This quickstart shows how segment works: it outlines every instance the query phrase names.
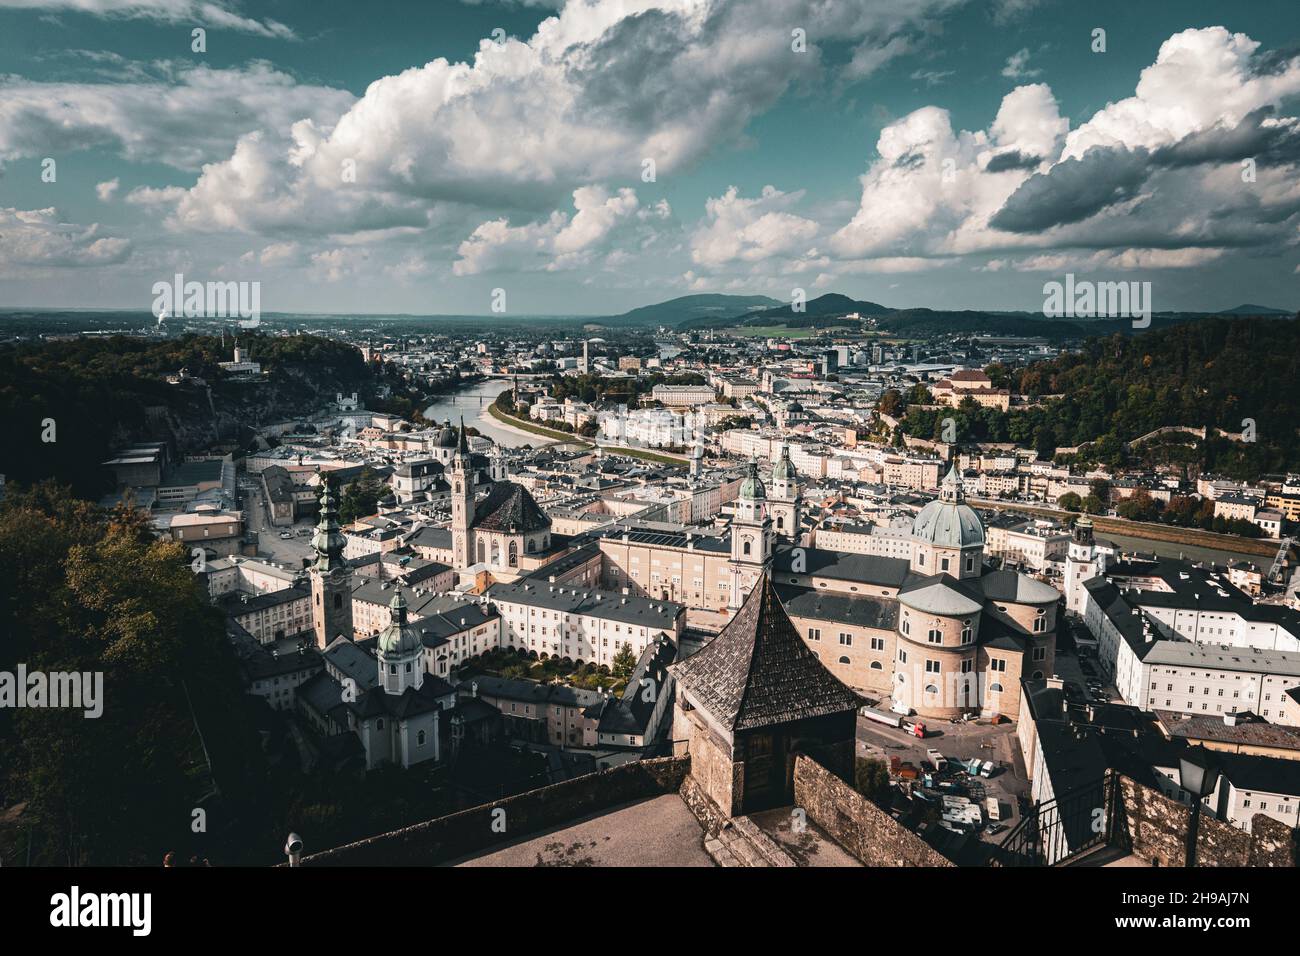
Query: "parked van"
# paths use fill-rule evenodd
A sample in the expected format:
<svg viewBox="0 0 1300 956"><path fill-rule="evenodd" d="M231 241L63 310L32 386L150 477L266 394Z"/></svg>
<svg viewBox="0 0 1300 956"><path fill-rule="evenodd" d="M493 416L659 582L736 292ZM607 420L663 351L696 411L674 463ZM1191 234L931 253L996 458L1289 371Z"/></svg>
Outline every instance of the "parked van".
<svg viewBox="0 0 1300 956"><path fill-rule="evenodd" d="M1000 804L997 798L991 796L986 798L985 805L989 820L994 821L1001 821L1001 813Z"/></svg>

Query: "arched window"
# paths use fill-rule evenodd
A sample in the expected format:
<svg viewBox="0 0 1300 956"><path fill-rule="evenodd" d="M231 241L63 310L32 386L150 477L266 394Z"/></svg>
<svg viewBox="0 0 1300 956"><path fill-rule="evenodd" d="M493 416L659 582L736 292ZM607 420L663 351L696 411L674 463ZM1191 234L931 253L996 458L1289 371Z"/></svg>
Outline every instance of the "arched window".
<svg viewBox="0 0 1300 956"><path fill-rule="evenodd" d="M877 670L883 670L882 662L878 661L872 661L870 665L870 669Z"/></svg>
<svg viewBox="0 0 1300 956"><path fill-rule="evenodd" d="M528 539L526 546L526 552L530 554L536 552L536 543L535 539Z"/></svg>
<svg viewBox="0 0 1300 956"><path fill-rule="evenodd" d="M925 694L930 695L938 695L938 690L937 686L932 684L928 684L925 688Z"/></svg>
<svg viewBox="0 0 1300 956"><path fill-rule="evenodd" d="M991 684L989 688L990 692L995 693L1001 693L1003 690L1003 686L999 683L996 682Z"/></svg>
<svg viewBox="0 0 1300 956"><path fill-rule="evenodd" d="M779 530L783 530L784 525L783 516L779 514L776 519L776 528Z"/></svg>
<svg viewBox="0 0 1300 956"><path fill-rule="evenodd" d="M748 556L751 554L751 543L748 539L744 539L742 546L742 551L743 555Z"/></svg>
<svg viewBox="0 0 1300 956"><path fill-rule="evenodd" d="M384 722L382 717L377 720L376 726L377 730L384 730Z"/></svg>
<svg viewBox="0 0 1300 956"><path fill-rule="evenodd" d="M1033 679L1041 679L1043 676L1043 672L1041 670L1033 672Z"/></svg>
<svg viewBox="0 0 1300 956"><path fill-rule="evenodd" d="M477 547L477 557L478 563L486 563L486 545L484 540L479 540Z"/></svg>
<svg viewBox="0 0 1300 956"><path fill-rule="evenodd" d="M850 664L850 658L846 656L840 656L838 662L841 664Z"/></svg>
<svg viewBox="0 0 1300 956"><path fill-rule="evenodd" d="M342 597L341 593L336 592L333 597L333 605L336 610L341 609L342 605Z"/></svg>
<svg viewBox="0 0 1300 956"><path fill-rule="evenodd" d="M417 746L421 747L425 745L426 741L426 731L420 730L417 735Z"/></svg>
<svg viewBox="0 0 1300 956"><path fill-rule="evenodd" d="M518 567L518 543L512 540L509 544L508 553L508 561L510 567Z"/></svg>
<svg viewBox="0 0 1300 956"><path fill-rule="evenodd" d="M501 560L501 553L500 542L494 539L491 544L491 562L493 566L500 566Z"/></svg>

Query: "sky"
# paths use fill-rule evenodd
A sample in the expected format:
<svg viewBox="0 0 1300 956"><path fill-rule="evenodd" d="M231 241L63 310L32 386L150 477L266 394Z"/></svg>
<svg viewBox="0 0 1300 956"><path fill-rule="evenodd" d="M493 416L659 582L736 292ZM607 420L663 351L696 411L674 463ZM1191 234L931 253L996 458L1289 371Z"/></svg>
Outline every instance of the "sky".
<svg viewBox="0 0 1300 956"><path fill-rule="evenodd" d="M259 282L262 311L445 314L608 314L700 291L811 297L832 291L897 307L1042 310L1046 282L1079 279L1150 282L1153 310L1226 309L1246 302L1300 310L1300 4L1285 0L1246 3L1020 0L374 0L362 4L283 0L0 0L0 308L151 308L158 281Z"/></svg>

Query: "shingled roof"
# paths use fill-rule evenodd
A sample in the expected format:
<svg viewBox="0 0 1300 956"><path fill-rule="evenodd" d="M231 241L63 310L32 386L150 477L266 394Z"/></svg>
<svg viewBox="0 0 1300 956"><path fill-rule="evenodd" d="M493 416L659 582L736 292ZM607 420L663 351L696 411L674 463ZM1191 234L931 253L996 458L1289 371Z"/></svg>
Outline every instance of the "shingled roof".
<svg viewBox="0 0 1300 956"><path fill-rule="evenodd" d="M513 482L504 481L496 483L488 497L476 506L472 528L489 531L527 533L551 527L551 521L541 510L531 495L523 486Z"/></svg>
<svg viewBox="0 0 1300 956"><path fill-rule="evenodd" d="M711 716L732 730L748 730L852 710L863 703L857 694L835 677L804 643L777 596L767 574L763 575L735 616L714 639L692 657L670 668L676 679Z"/></svg>

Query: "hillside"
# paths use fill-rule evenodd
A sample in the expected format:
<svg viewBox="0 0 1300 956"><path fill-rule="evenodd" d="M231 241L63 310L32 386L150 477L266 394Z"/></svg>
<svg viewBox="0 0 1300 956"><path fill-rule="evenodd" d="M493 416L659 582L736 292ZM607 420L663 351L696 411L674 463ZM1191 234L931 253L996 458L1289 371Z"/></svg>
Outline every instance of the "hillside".
<svg viewBox="0 0 1300 956"><path fill-rule="evenodd" d="M1293 383L1300 374L1300 324L1272 319L1212 317L1132 335L1116 334L1088 339L1080 350L1022 368L988 367L995 384L1029 396L1055 396L1039 407L1001 411L966 407L957 413L959 441L1015 441L1036 446L1042 454L1057 446L1082 446L1080 461L1106 464L1178 462L1197 463L1206 469L1240 477L1300 469L1300 445L1296 425L1300 418L1300 393L1278 383ZM1211 438L1192 446L1178 439L1127 449L1125 444L1156 429L1173 424L1210 428ZM943 412L912 410L902 422L905 433L930 438L940 438ZM1214 429L1241 434L1246 418L1255 421L1256 441L1242 442L1215 435Z"/></svg>
<svg viewBox="0 0 1300 956"><path fill-rule="evenodd" d="M245 441L250 427L317 410L338 391L366 393L372 377L356 348L314 336L247 336L240 339L266 371L265 382L245 383L227 379L216 363L229 358L218 337L189 335L173 339L152 340L135 337L89 338L0 348L0 422L9 438L7 459L0 467L8 480L29 484L49 476L73 486L77 493L96 498L107 490L100 464L119 443L147 439L170 440L180 454L219 440ZM163 376L184 367L211 387L168 385ZM54 420L54 442L42 441L45 420Z"/></svg>
<svg viewBox="0 0 1300 956"><path fill-rule="evenodd" d="M719 317L729 317L743 314L749 310L763 310L780 304L778 300L759 295L696 294L681 297L633 309L620 315L606 317L597 321L607 325L674 325Z"/></svg>

